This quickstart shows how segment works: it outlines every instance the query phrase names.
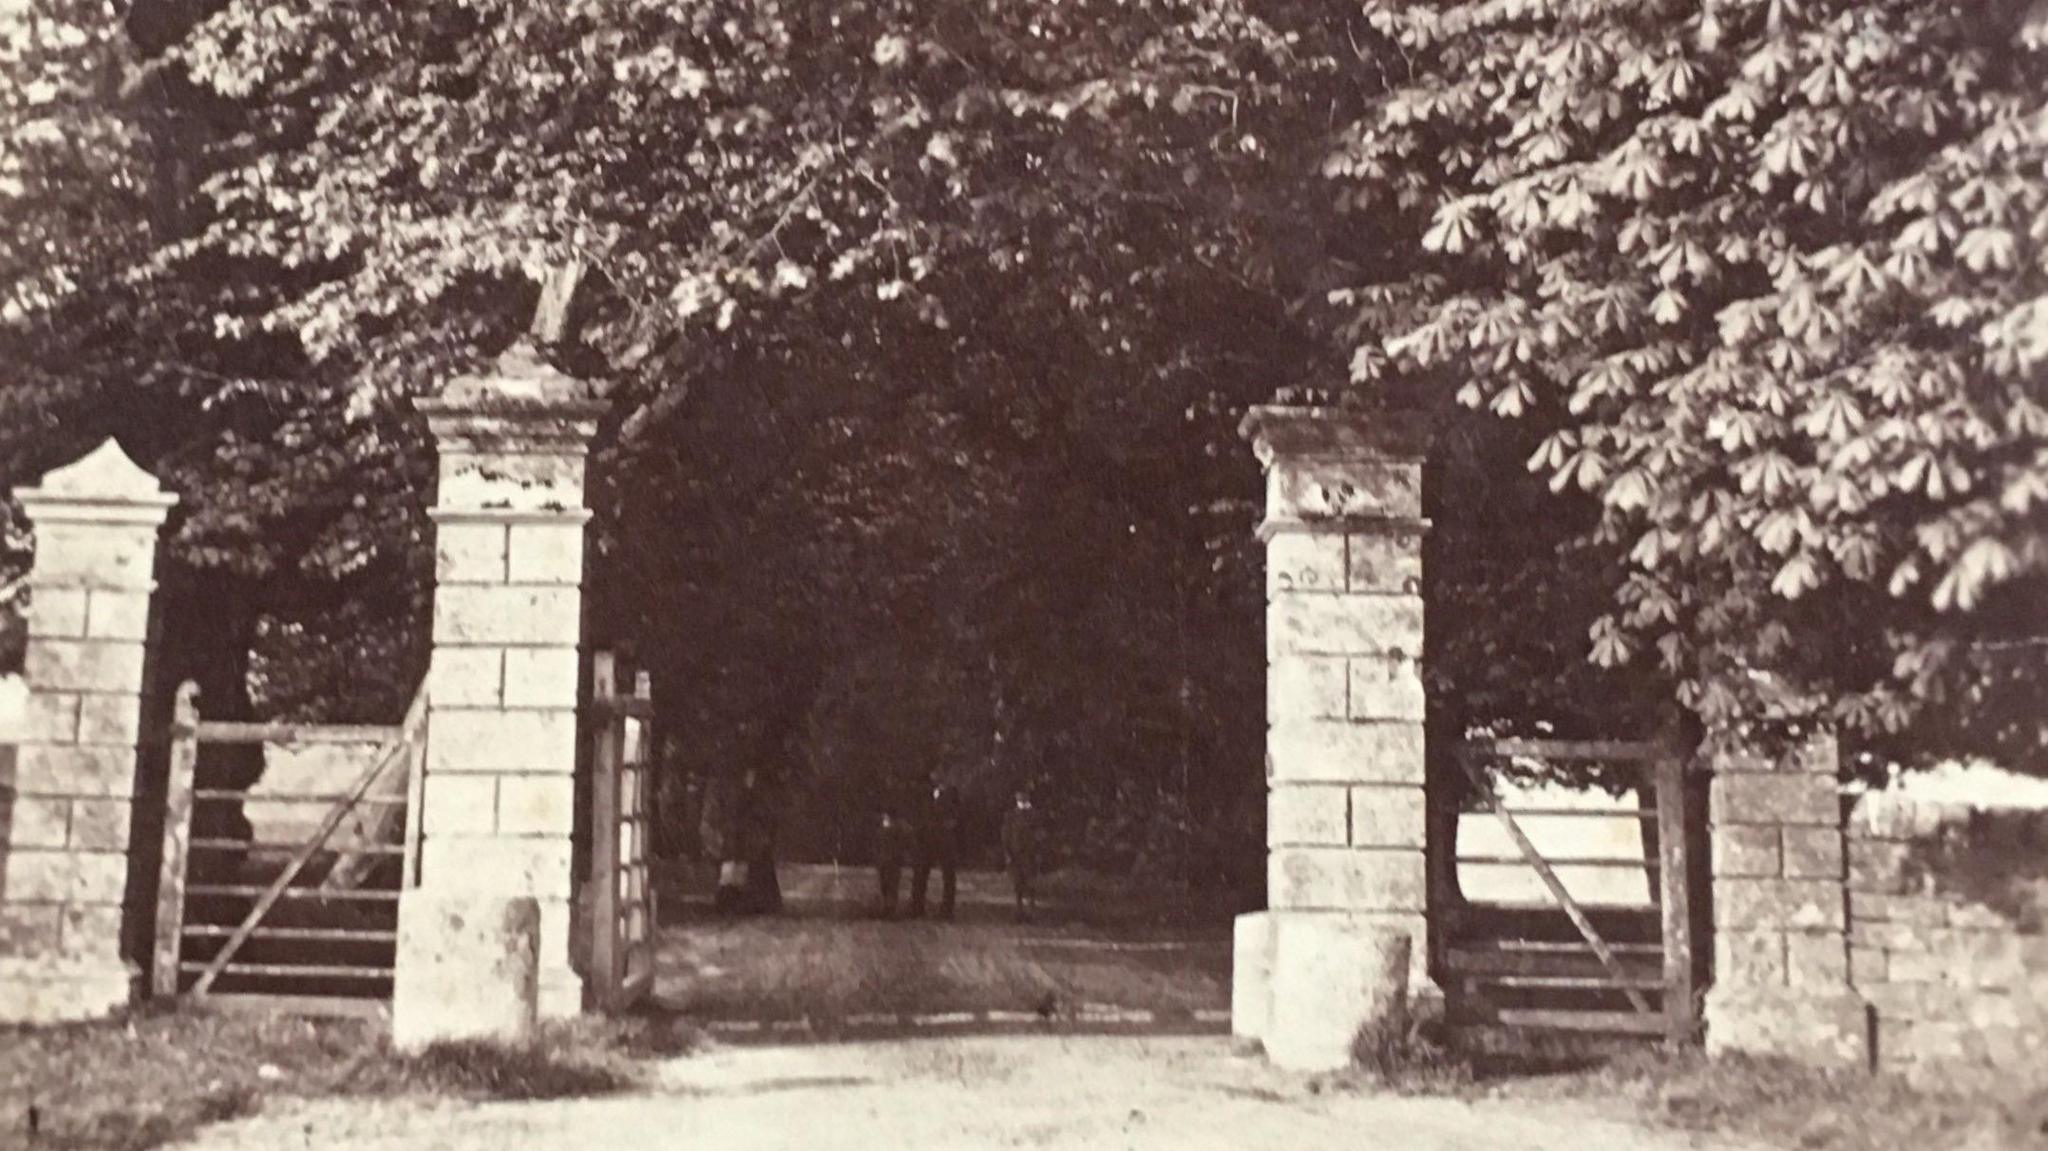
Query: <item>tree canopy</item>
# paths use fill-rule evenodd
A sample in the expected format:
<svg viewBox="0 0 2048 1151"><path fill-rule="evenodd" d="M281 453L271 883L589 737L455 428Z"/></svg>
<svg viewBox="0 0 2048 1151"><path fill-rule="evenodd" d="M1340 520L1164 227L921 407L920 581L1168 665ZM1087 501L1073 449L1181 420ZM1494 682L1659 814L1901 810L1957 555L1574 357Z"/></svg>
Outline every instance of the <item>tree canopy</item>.
<svg viewBox="0 0 2048 1151"><path fill-rule="evenodd" d="M35 0L13 17L0 74L0 477L24 478L112 432L184 494L165 583L211 708L334 718L390 717L421 674L430 450L408 400L487 360L523 328L545 281L579 282L558 362L614 399L592 472L594 642L633 642L703 771L766 756L808 764L836 788L948 761L996 761L1007 779L1052 775L1077 809L1227 821L1256 808L1262 697L1253 466L1232 429L1245 404L1281 398L1442 411L1430 487L1430 695L1436 725L1640 736L1673 698L1722 730L1784 717L1842 723L1896 757L1980 750L2042 769L2045 240L2042 43L2019 5L1827 0L1060 1L799 0L427 0L392 6L333 0ZM19 571L24 525L7 520L0 542Z"/></svg>
<svg viewBox="0 0 2048 1151"><path fill-rule="evenodd" d="M1397 255L1330 298L1347 313L1354 380L1433 379L1468 406L1537 426L1530 464L1558 491L1599 501L1593 539L1627 555L1610 607L1590 628L1591 658L1608 666L1654 663L1709 723L1734 726L1770 715L1834 722L1907 753L1989 750L2043 767L2043 573L2048 570L2048 258L2048 44L2022 4L1736 0L1618 4L1597 0L1367 3L1360 60L1385 88L1341 134L1324 169L1358 232Z"/></svg>

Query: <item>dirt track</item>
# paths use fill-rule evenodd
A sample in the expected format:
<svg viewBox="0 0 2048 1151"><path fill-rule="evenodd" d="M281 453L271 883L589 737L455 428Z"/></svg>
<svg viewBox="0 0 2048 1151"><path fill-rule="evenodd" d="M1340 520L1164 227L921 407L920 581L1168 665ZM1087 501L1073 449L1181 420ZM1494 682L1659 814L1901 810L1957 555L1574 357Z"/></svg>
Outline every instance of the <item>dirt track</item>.
<svg viewBox="0 0 2048 1151"><path fill-rule="evenodd" d="M325 1102L209 1129L185 1147L194 1151L287 1151L298 1148L347 1148L351 1151L632 1151L673 1148L695 1151L867 1151L884 1148L1116 1148L1182 1151L1367 1147L1405 1151L1602 1151L1609 1148L1657 1151L1737 1145L1698 1142L1571 1106L1313 1092L1306 1081L1229 1054L1226 1041L1212 1038L1018 1037L726 1049L661 1064L648 1092L600 1100L465 1106Z"/></svg>

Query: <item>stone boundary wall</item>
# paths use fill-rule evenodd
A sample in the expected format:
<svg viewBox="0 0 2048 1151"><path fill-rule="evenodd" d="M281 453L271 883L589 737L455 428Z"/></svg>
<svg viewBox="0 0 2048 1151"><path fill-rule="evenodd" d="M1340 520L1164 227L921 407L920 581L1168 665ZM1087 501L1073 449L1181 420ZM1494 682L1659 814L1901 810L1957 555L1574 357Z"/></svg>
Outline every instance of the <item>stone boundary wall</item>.
<svg viewBox="0 0 2048 1151"><path fill-rule="evenodd" d="M1847 822L1847 868L1851 983L1872 1009L1873 1060L1878 1068L1920 1079L2029 1075L2048 1081L2048 932L2048 811L1979 809L1875 793L1860 797Z"/></svg>

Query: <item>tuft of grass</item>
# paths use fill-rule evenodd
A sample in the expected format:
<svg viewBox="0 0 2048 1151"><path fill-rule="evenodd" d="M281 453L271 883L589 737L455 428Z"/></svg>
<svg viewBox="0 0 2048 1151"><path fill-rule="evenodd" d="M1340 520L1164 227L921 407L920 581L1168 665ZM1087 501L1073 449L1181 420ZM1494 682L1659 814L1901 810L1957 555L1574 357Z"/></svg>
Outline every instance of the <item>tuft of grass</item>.
<svg viewBox="0 0 2048 1151"><path fill-rule="evenodd" d="M1678 1129L1745 1138L1763 1145L1808 1151L1923 1151L1937 1147L1982 1151L2048 1146L2048 1085L2037 1084L2032 1091L2001 1085L1919 1086L1891 1074L1817 1070L1790 1061L1732 1056L1710 1059L1697 1052L1645 1051L1625 1055L1592 1069L1538 1079L1507 1081L1495 1085L1490 1095L1626 1101L1649 1120Z"/></svg>
<svg viewBox="0 0 2048 1151"><path fill-rule="evenodd" d="M395 1053L384 1038L381 1025L367 1020L305 1018L145 1007L107 1021L40 1028L0 1028L0 1147L30 1151L151 1151L208 1125L253 1114L271 1099L435 1097L480 1100L558 1099L614 1093L638 1082L636 1061L691 1053L701 1045L701 1034L688 1021L672 1015L618 1019L580 1019L546 1027L532 1047L511 1048L469 1043L436 1045L418 1053Z"/></svg>
<svg viewBox="0 0 2048 1151"><path fill-rule="evenodd" d="M1445 1094L1470 1084L1475 1076L1473 1064L1450 1045L1439 1020L1433 1017L1374 1020L1361 1027L1352 1044L1353 1068L1343 1076L1351 1085L1365 1085L1402 1094Z"/></svg>

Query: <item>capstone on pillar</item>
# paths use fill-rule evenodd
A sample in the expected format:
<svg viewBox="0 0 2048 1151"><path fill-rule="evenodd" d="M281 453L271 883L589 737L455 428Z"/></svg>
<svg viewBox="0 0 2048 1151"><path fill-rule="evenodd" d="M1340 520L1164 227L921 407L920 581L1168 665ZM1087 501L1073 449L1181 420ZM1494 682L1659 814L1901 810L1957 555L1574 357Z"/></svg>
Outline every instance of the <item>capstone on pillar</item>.
<svg viewBox="0 0 2048 1151"><path fill-rule="evenodd" d="M1421 472L1425 438L1413 419L1326 408L1259 407L1240 426L1266 469L1266 512L1259 532L1267 547L1268 779L1268 911L1239 923L1233 1030L1261 1042L1274 1061L1306 1069L1334 1067L1349 1060L1351 1039L1376 1013L1407 1008L1379 990L1389 977L1414 997L1437 997L1428 975L1424 728L1425 704L1420 665L1423 639ZM1330 957L1334 947L1348 959L1334 975ZM1391 973L1376 969L1394 961L1406 970Z"/></svg>
<svg viewBox="0 0 2048 1151"><path fill-rule="evenodd" d="M160 530L176 499L109 439L80 460L48 473L39 486L15 492L36 533L25 669L30 694L11 772L0 763L0 1023L46 1023L98 1017L133 1000L140 971L121 951L147 637Z"/></svg>
<svg viewBox="0 0 2048 1151"><path fill-rule="evenodd" d="M590 513L583 507L586 457L604 407L583 383L554 370L522 341L481 374L458 380L436 398L421 400L438 452L433 640L428 685L430 716L421 792L420 887L432 891L439 907L463 891L490 901L530 896L538 905L538 1013L544 1019L580 1012L584 989L570 962L572 863L584 532ZM401 947L398 979L405 980L409 957ZM433 969L427 957L413 957L415 970Z"/></svg>

